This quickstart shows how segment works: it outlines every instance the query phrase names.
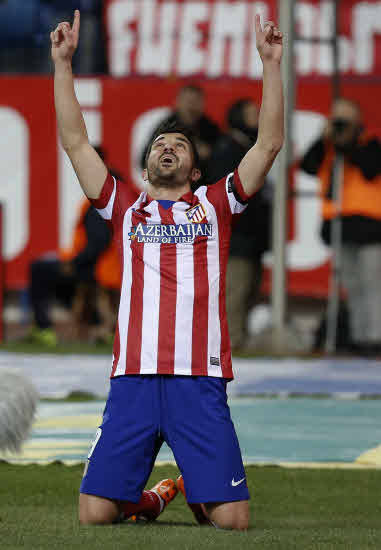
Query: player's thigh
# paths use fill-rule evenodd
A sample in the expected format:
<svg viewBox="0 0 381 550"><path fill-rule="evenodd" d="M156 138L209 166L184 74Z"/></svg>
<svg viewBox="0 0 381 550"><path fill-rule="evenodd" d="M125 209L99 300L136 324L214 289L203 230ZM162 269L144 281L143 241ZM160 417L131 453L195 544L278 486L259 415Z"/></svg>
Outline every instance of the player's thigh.
<svg viewBox="0 0 381 550"><path fill-rule="evenodd" d="M127 376L111 380L111 387L103 417L103 421L98 431L89 455L81 485L80 492L117 501L138 502L151 471L162 440L159 435L158 384L154 377L148 376Z"/></svg>
<svg viewBox="0 0 381 550"><path fill-rule="evenodd" d="M249 509L249 502L247 501L226 502L216 503L205 503L204 505L205 511L210 520L214 523L216 527L227 529L233 529L244 530L248 529L250 516Z"/></svg>
<svg viewBox="0 0 381 550"><path fill-rule="evenodd" d="M95 524L109 524L118 520L120 513L118 502L110 499L106 499L98 496L81 493L79 495L78 512L79 520L82 525Z"/></svg>
<svg viewBox="0 0 381 550"><path fill-rule="evenodd" d="M177 463L182 473L188 502L192 503L245 501L249 499L246 477L239 445L227 402L226 389L226 382L220 378L176 376L165 384L166 400L166 411L165 434L172 449Z"/></svg>

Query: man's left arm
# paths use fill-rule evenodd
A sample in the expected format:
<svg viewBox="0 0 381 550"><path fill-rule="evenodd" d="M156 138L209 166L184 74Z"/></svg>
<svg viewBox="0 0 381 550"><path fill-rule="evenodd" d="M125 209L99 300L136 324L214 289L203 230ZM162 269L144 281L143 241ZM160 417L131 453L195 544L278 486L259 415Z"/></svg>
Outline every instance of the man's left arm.
<svg viewBox="0 0 381 550"><path fill-rule="evenodd" d="M355 148L354 149L350 156L350 161L357 166L361 171L366 180L371 181L378 177L381 173L381 143L376 137L368 141L364 144Z"/></svg>
<svg viewBox="0 0 381 550"><path fill-rule="evenodd" d="M259 14L255 20L257 46L263 65L263 82L262 103L259 117L258 138L256 143L247 153L239 165L238 171L244 191L248 197L252 196L263 184L266 176L283 144L284 130L284 108L283 91L281 75L282 35L273 22L266 23L262 31Z"/></svg>

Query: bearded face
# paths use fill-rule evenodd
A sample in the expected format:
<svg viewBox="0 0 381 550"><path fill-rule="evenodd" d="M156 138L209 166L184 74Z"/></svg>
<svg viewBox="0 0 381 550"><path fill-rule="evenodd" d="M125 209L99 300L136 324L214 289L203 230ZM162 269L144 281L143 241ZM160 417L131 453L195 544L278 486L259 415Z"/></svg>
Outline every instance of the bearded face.
<svg viewBox="0 0 381 550"><path fill-rule="evenodd" d="M173 188L180 187L189 182L190 183L198 179L197 175L200 172L193 166L194 162L192 147L189 141L183 134L177 133L169 133L158 136L152 145L150 153L147 162L148 181L155 187L164 187Z"/></svg>

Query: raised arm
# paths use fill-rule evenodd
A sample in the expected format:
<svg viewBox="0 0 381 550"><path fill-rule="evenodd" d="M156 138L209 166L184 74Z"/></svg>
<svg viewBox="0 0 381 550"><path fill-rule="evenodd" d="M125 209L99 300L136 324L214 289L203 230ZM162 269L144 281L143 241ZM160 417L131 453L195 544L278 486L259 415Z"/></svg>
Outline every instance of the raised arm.
<svg viewBox="0 0 381 550"><path fill-rule="evenodd" d="M256 143L248 152L242 160L238 168L239 175L245 191L250 197L263 184L266 175L270 169L283 143L284 129L284 106L280 64L282 55L282 33L278 30L273 22L266 23L262 31L261 22L258 14L255 22L257 47L263 63L263 82L262 103L259 117L258 138Z"/></svg>
<svg viewBox="0 0 381 550"><path fill-rule="evenodd" d="M75 94L72 70L72 58L77 47L79 38L80 14L76 9L72 28L68 22L60 23L50 36L51 40L51 53L55 68L54 85L55 107L60 138L64 149L69 157L84 192L90 198L98 198L107 175L107 169L103 162L89 142L85 124L78 101Z"/></svg>

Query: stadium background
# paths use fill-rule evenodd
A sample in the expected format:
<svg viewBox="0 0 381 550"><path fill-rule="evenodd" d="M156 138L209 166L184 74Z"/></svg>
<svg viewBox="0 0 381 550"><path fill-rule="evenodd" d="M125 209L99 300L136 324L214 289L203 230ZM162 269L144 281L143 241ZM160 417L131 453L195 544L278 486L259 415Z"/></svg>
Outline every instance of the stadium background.
<svg viewBox="0 0 381 550"><path fill-rule="evenodd" d="M206 91L206 112L222 126L227 107L237 98L248 96L261 101L261 66L256 52L253 31L254 14L259 11L265 19L277 19L276 0L263 1L109 0L103 6L109 74L79 76L76 80L76 91L83 110L92 144L104 146L110 164L126 178L140 185L138 159L144 143L158 119L172 106L179 88L188 81L200 84ZM78 205L82 195L74 174L58 142L53 100L53 83L51 75L3 74L0 78L0 163L2 174L0 200L4 206L3 232L4 284L6 291L20 291L27 286L28 265L34 258L68 244ZM297 168L296 160L321 131L333 98L331 45L326 42L332 34L333 2L313 0L296 2L296 24L298 36L295 46L297 81L293 131L295 163L290 167L291 188L295 191L288 200L289 219L288 240L288 293L292 296L326 298L329 272L329 252L319 238L319 203L316 179L302 174ZM364 121L369 133L381 136L381 113L377 105L381 92L381 1L341 1L339 10L341 63L340 84L342 94L358 101L364 113ZM379 361L359 362L319 362L292 370L290 363L267 362L259 368L253 359L243 366L236 360L238 378L248 367L249 373L237 394L284 396L314 394L355 399L380 393ZM55 377L41 377L43 359L38 356L11 356L2 352L0 368L18 367L33 378L41 394L46 397L63 397L75 390L85 390L91 371L84 370L85 375L80 381L73 375L64 395L62 381L68 369L77 369L92 358L68 357L49 357L56 367ZM39 458L44 462L49 441L53 439L49 460L71 457L70 451L60 455L58 440L90 434L81 430L81 420L75 420L61 432L56 419L61 413L44 407L30 443L32 450L45 438L45 450ZM379 443L378 420L381 414L378 401L363 415L364 426L358 429L369 435L362 450ZM306 423L294 432L295 440L302 441L310 424L311 415L319 413L309 399L301 414L306 416ZM108 359L102 358L99 365L104 375L93 393L99 397L105 396ZM352 461L357 457L357 448L347 455L324 453L314 459ZM240 412L243 427L249 431L253 421L252 411ZM272 257L267 255L264 289L269 292ZM276 423L279 416L278 404L274 401L267 413ZM53 415L47 432L40 432L45 414ZM284 456L278 448L267 460L278 461ZM328 431L327 440L340 441L340 424L336 435ZM292 432L297 409L296 404L288 428ZM77 409L79 419L86 416L86 405ZM341 418L341 408L337 406L332 418ZM267 426L269 439L274 437L271 426ZM34 453L26 461L39 460ZM94 406L88 405L88 414L93 414ZM55 421L58 431L51 433ZM96 402L100 413L103 404ZM248 449L246 457L254 457Z"/></svg>
<svg viewBox="0 0 381 550"><path fill-rule="evenodd" d="M141 184L137 160L141 149L154 124L172 104L179 88L186 82L198 82L206 91L206 112L222 125L227 108L235 98L249 96L260 102L260 82L261 70L253 33L254 12L262 12L263 19L276 18L276 2L237 1L233 2L204 1L188 2L108 0L104 4L104 16L107 38L107 51L110 76L78 77L76 84L92 143L104 146L111 164L126 178ZM0 126L8 130L1 134L0 161L3 183L0 189L0 200L5 206L4 237L5 283L6 289L21 289L27 284L27 271L30 261L43 253L68 244L81 195L75 176L58 143L53 102L53 84L50 76L2 75L0 91ZM324 1L296 2L296 23L299 39L294 47L297 76L296 103L293 125L295 159L302 154L321 129L332 100L332 47L324 42L303 42L307 39L325 40L332 34L333 3ZM359 102L368 132L381 137L381 114L375 103L381 92L381 58L380 19L381 3L347 0L340 3L341 93ZM289 293L294 295L322 297L327 295L329 252L319 238L319 200L316 194L317 180L299 172L294 165L291 169L292 185L296 194L289 199L288 266ZM265 263L270 270L272 261L269 255ZM267 276L264 287L270 287Z"/></svg>
<svg viewBox="0 0 381 550"><path fill-rule="evenodd" d="M0 455L2 487L0 528L2 548L59 548L147 548L237 548L334 550L375 550L380 548L381 386L380 361L343 357L233 357L236 380L229 385L229 401L243 451L251 494L252 525L247 533L231 533L193 528L191 514L180 495L154 526L143 528L127 524L109 529L79 528L76 509L77 493L87 452L101 416L107 391L111 352L84 343L59 345L55 353L21 343L0 343L0 378L8 370L21 372L35 384L41 398L32 432L20 455ZM82 193L58 141L53 99L52 67L48 62L48 26L40 13L32 23L32 6L61 6L66 19L77 6L101 6L95 28L104 27L107 62L87 63L81 52L76 87L92 143L105 147L109 164L127 179L141 185L137 158L154 124L173 104L178 90L186 83L198 83L206 90L206 112L222 126L226 109L236 98L247 96L261 102L261 66L255 47L254 14L259 11L264 19L278 20L277 0L0 0L0 205L0 231L4 254L0 261L0 312L2 295L21 311L28 282L28 266L34 258L68 244ZM334 4L338 5L340 68L340 92L360 103L368 133L381 137L381 0L299 0L295 2L295 106L292 131L294 155L290 168L290 191L288 199L287 280L289 303L318 301L322 312L326 302L330 271L330 251L320 242L318 181L299 172L296 161L321 130L335 93L332 50ZM156 466L149 486L163 477L177 477L175 466ZM263 290L267 300L271 287L272 255L267 253ZM100 34L91 35L84 48L98 56L103 43ZM23 44L21 34L37 24L34 59L29 34ZM8 3L16 6L11 22L2 16ZM20 39L26 58L21 60L13 46ZM164 448L159 458L163 461L172 459L169 448ZM288 468L261 467L280 464Z"/></svg>

